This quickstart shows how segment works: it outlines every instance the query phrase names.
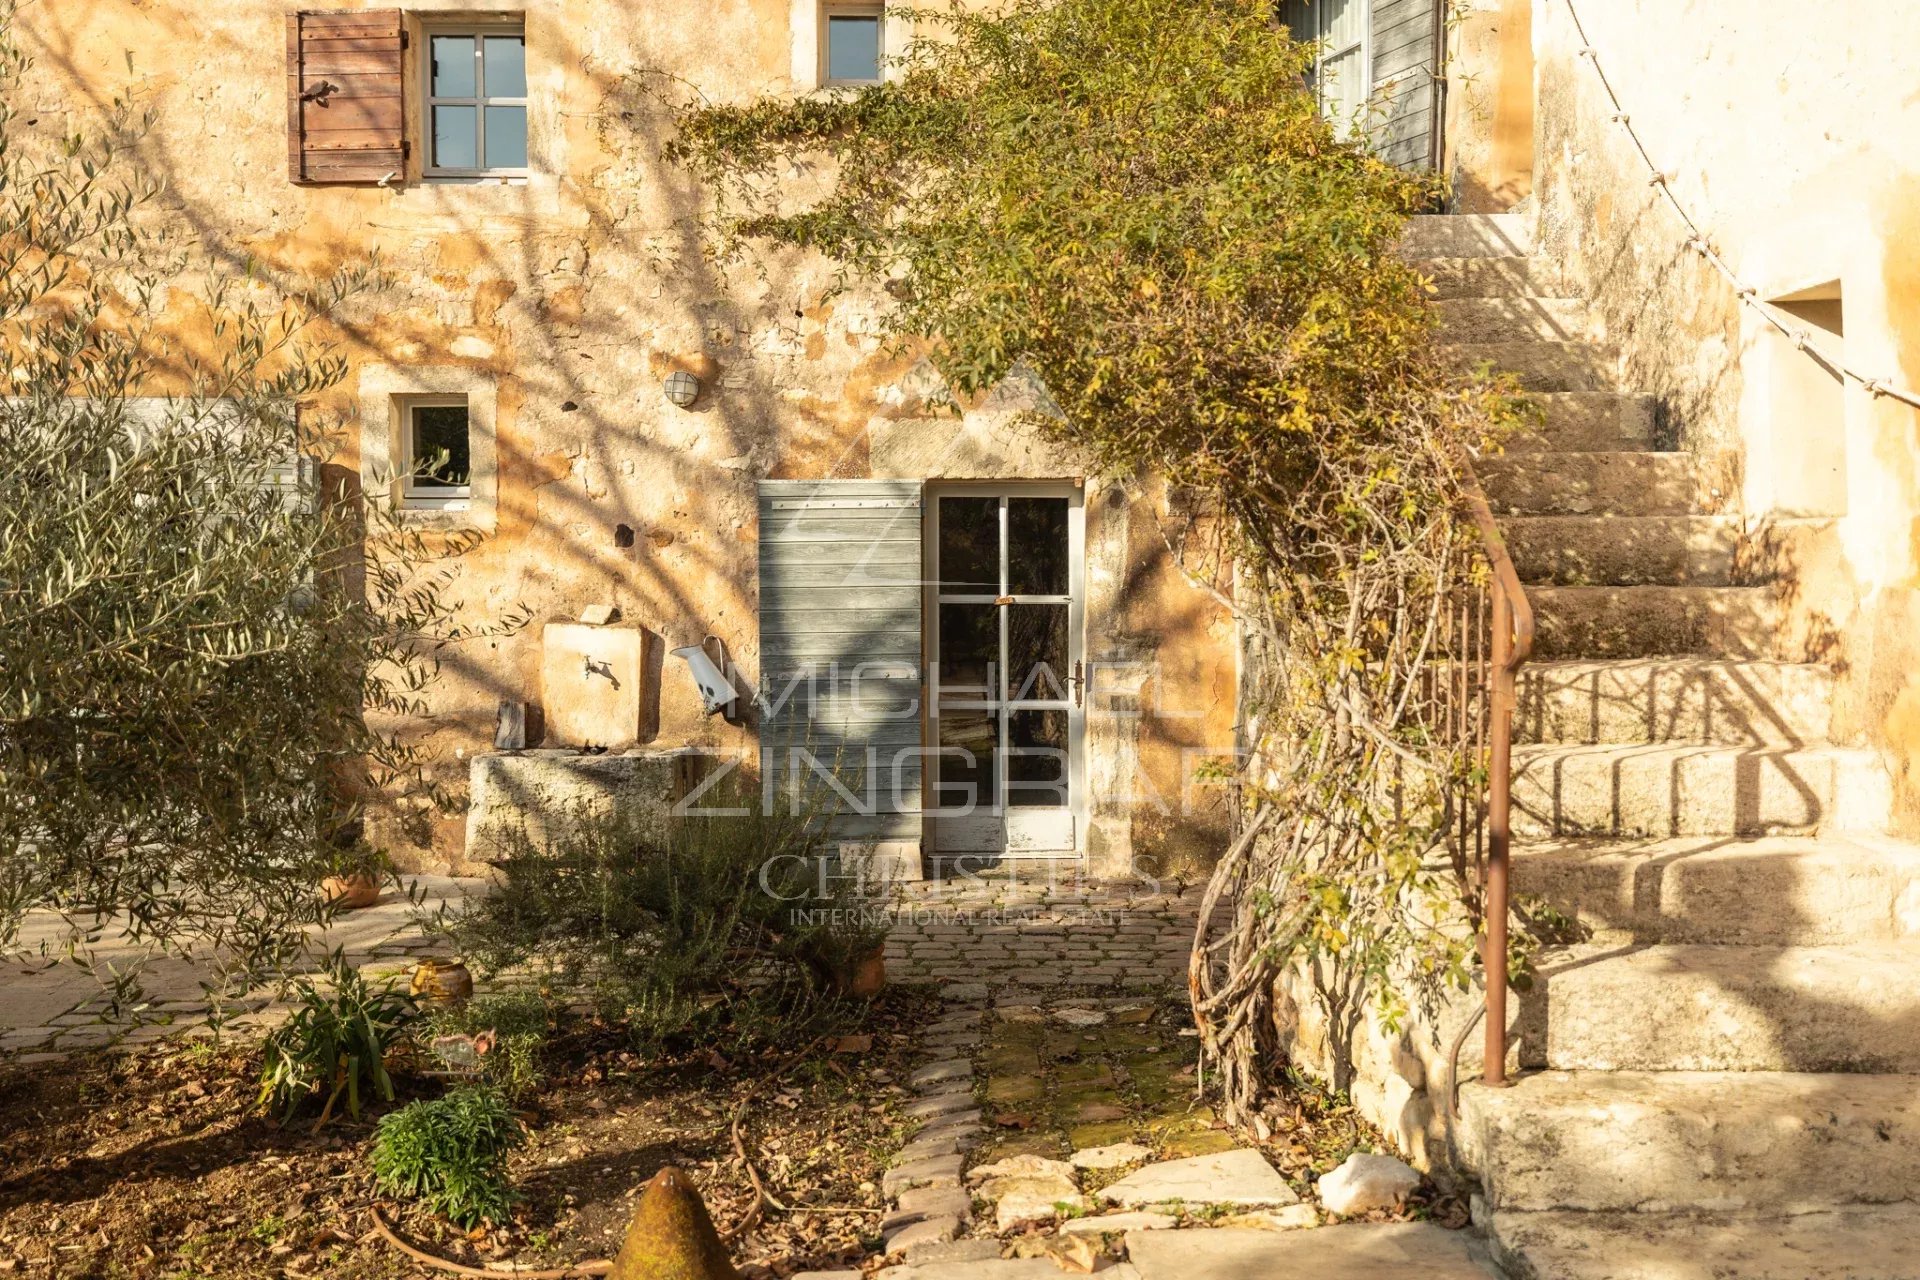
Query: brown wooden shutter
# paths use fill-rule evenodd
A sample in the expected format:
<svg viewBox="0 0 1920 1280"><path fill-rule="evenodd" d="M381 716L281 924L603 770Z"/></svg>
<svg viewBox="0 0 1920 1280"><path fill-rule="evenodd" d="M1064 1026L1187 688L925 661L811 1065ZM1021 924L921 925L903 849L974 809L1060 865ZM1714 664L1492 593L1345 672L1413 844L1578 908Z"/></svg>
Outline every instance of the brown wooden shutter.
<svg viewBox="0 0 1920 1280"><path fill-rule="evenodd" d="M376 183L390 175L403 180L406 167L405 110L403 92L406 41L399 9L353 11L295 12L287 20L289 162L292 181L303 184Z"/></svg>

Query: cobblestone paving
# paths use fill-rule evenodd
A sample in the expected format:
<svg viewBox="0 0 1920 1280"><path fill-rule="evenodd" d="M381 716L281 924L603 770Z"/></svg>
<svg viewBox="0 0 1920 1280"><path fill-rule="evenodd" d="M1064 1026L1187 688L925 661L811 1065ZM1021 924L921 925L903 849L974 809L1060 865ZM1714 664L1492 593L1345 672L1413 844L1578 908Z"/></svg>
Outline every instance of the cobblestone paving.
<svg viewBox="0 0 1920 1280"><path fill-rule="evenodd" d="M76 1051L135 1045L185 1033L206 1024L210 1006L201 984L210 976L207 965L174 957L156 957L139 966L138 991L120 1001L86 968L70 963L0 964L0 1051L32 1061ZM401 889L389 889L375 906L339 915L330 928L316 937L319 950L341 949L350 963L375 977L405 972L419 956L445 953L445 943L427 936L418 925L418 912L457 904L471 893L484 891L485 881L422 876L405 878L421 903L419 907ZM264 991L227 1002L229 1028L241 1029L271 1024L285 1013ZM91 948L101 972L130 970L142 959L142 947L122 937L108 936ZM57 955L64 939L64 925L54 916L42 914L30 918L22 930L22 948Z"/></svg>
<svg viewBox="0 0 1920 1280"><path fill-rule="evenodd" d="M1197 885L1177 891L1128 884L932 881L906 887L887 949L888 976L895 981L942 981L963 986L967 995L985 996L985 986L1078 987L1147 991L1173 985L1182 987L1201 894Z"/></svg>
<svg viewBox="0 0 1920 1280"><path fill-rule="evenodd" d="M1200 890L1149 892L1128 884L965 881L928 882L904 887L887 949L888 978L898 982L941 982L950 998L985 999L990 986L1149 992L1182 985ZM73 964L0 965L0 1053L34 1056L146 1043L206 1025L208 966L172 957L154 957L141 966L137 996L117 1002L93 975ZM445 945L418 928L418 909L403 891L391 890L373 908L342 914L318 942L323 949L341 948L352 963L375 976L404 972L421 955L444 953ZM406 879L430 910L485 890L485 881L421 876ZM229 1027L239 1030L271 1024L284 1014L266 992L228 1001ZM92 949L103 970L127 970L141 958L139 946L110 936ZM57 917L30 918L22 937L24 947L58 952L63 934Z"/></svg>
<svg viewBox="0 0 1920 1280"><path fill-rule="evenodd" d="M920 1126L894 1161L885 1189L894 1206L881 1229L891 1280L946 1277L1059 1274L1052 1260L1002 1258L1007 1223L1053 1197L1085 1204L1081 1189L1103 1184L1142 1161L1222 1151L1238 1145L1192 1097L1196 1041L1183 1035L1185 974L1201 893L1119 884L946 881L906 887L887 947L890 979L938 982L949 1001L946 1016L925 1034L926 1064L908 1082L918 1095L908 1110ZM1003 1177L975 1188L969 1169L991 1161L1015 1172L1051 1170L1051 1175ZM1135 1280L1138 1272L1123 1262L1105 1267L1116 1280ZM1066 1162L1077 1153L1095 1157L1083 1175Z"/></svg>

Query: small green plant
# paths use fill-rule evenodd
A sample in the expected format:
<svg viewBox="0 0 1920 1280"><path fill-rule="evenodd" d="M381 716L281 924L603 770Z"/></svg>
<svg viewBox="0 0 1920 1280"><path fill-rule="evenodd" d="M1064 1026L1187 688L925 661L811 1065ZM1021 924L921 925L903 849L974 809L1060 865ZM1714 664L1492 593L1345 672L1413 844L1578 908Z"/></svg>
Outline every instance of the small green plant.
<svg viewBox="0 0 1920 1280"><path fill-rule="evenodd" d="M487 1084L455 1089L441 1098L415 1102L380 1119L372 1151L376 1184L387 1193L421 1200L460 1227L469 1229L484 1221L504 1221L514 1198L505 1175L506 1157L524 1136L503 1091Z"/></svg>
<svg viewBox="0 0 1920 1280"><path fill-rule="evenodd" d="M452 1071L470 1074L481 1082L498 1087L510 1101L518 1101L537 1088L541 1080L540 1056L549 1032L550 1018L546 1001L536 992L524 991L480 996L463 1005L434 1012L427 1023L428 1045L436 1059Z"/></svg>
<svg viewBox="0 0 1920 1280"><path fill-rule="evenodd" d="M325 1089L326 1099L314 1129L324 1126L343 1094L351 1117L359 1118L363 1088L371 1087L382 1101L393 1101L395 1090L385 1065L388 1054L418 1016L414 999L390 981L376 989L337 952L328 961L324 986L304 977L295 983L297 1006L291 1018L268 1036L261 1076L260 1105L282 1110L282 1123L289 1122L303 1100Z"/></svg>

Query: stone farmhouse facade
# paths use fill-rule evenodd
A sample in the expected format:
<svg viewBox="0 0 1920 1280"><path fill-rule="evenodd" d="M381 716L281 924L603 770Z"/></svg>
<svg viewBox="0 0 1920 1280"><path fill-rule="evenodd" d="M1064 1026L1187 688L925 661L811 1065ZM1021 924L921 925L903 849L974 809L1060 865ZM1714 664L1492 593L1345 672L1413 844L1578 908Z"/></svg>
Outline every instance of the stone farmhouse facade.
<svg viewBox="0 0 1920 1280"><path fill-rule="evenodd" d="M482 817L684 789L675 751L756 763L765 715L750 696L816 664L879 694L866 719L813 715L795 740L870 810L853 837L881 839L904 865L921 852L919 758L941 733L920 701L919 673L942 616L920 565L944 506L951 553L986 557L946 614L949 677L997 684L1027 642L1026 666L947 717L960 789L1013 788L1010 818L956 824L947 848L991 858L1004 848L1111 871L1202 862L1226 820L1221 790L1195 779L1205 760L1233 753L1238 639L1210 584L1195 585L1167 549L1191 531L1177 494L1107 483L1008 426L1038 395L1013 385L955 418L929 405L940 385L922 358L886 350L874 332L875 298L836 291L830 266L792 257L726 273L706 261L695 221L703 195L659 154L673 128L663 83L729 102L769 93L819 93L880 74L912 32L880 4L761 0L680 9L618 0L427 0L410 6L111 0L30 8L23 19L45 95L43 124L126 83L125 53L159 122L142 151L203 250L291 278L379 255L395 284L353 304L336 333L353 366L333 402L313 407L355 423L339 464L420 528L479 537L461 563L459 616L479 623L524 607L533 625L451 648L427 715L408 728L456 796L475 783ZM404 797L369 826L400 865L470 870L467 814ZM744 695L728 715L710 714L681 650L704 645ZM503 718L525 725L526 751L495 752ZM870 747L883 767L876 797L861 784Z"/></svg>
<svg viewBox="0 0 1920 1280"><path fill-rule="evenodd" d="M1739 1274L1778 1274L1775 1249L1878 1275L1847 1250L1860 1240L1920 1240L1920 994L1920 457L1920 104L1898 52L1920 44L1920 8L1845 0L1815 21L1787 0L1287 0L1276 16L1323 41L1315 79L1325 105L1397 162L1445 174L1449 211L1415 220L1404 249L1432 274L1446 344L1518 375L1543 406L1540 427L1479 467L1539 626L1520 684L1513 777L1516 889L1585 927L1514 1006L1513 1089L1476 1087L1474 1053L1449 1060L1466 1005L1390 1031L1304 994L1287 1037L1294 1056L1337 1077L1415 1160L1474 1179L1477 1212L1520 1274L1655 1274L1702 1238ZM415 734L471 814L403 797L373 828L401 865L469 870L485 860L488 825L582 798L665 805L687 789L687 751L765 764L765 750L823 754L866 807L849 831L916 876L957 859L1022 859L1114 877L1205 865L1224 843L1229 809L1206 766L1235 752L1242 645L1215 571L1175 554L1203 528L1182 495L1152 482L1114 483L1013 425L1045 392L1017 381L952 415L925 360L878 341L876 297L836 291L830 266L795 255L723 271L701 253L698 192L660 156L672 128L662 82L728 102L873 80L913 32L888 0L724 0L690 8L616 0L418 0L302 9L290 0L95 0L34 5L22 16L47 127L134 79L159 116L142 154L205 253L291 277L380 254L396 283L339 321L352 372L324 410L353 424L342 470L421 528L476 535L458 580L463 616L482 621L524 606L534 625L457 646ZM953 792L987 802L945 817Z"/></svg>

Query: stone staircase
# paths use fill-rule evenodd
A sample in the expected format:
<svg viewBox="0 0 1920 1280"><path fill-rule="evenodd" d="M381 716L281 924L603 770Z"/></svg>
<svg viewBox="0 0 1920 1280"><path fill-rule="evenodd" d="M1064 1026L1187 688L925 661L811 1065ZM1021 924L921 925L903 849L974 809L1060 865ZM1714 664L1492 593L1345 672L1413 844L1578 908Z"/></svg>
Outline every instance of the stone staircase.
<svg viewBox="0 0 1920 1280"><path fill-rule="evenodd" d="M1476 1208L1510 1274L1542 1280L1887 1280L1920 1275L1920 849L1883 836L1892 797L1876 752L1831 737L1831 672L1807 661L1810 641L1789 628L1775 586L1738 575L1739 521L1700 509L1690 455L1660 450L1650 400L1615 388L1613 354L1589 338L1581 303L1560 297L1551 265L1531 255L1522 223L1511 215L1416 218L1405 248L1434 277L1452 354L1515 373L1545 408L1545 423L1480 469L1537 614L1539 641L1520 686L1514 785L1515 892L1551 903L1590 931L1578 944L1547 953L1533 989L1517 997L1515 1052L1521 1073L1508 1089L1462 1088L1459 1151L1482 1185Z"/></svg>

